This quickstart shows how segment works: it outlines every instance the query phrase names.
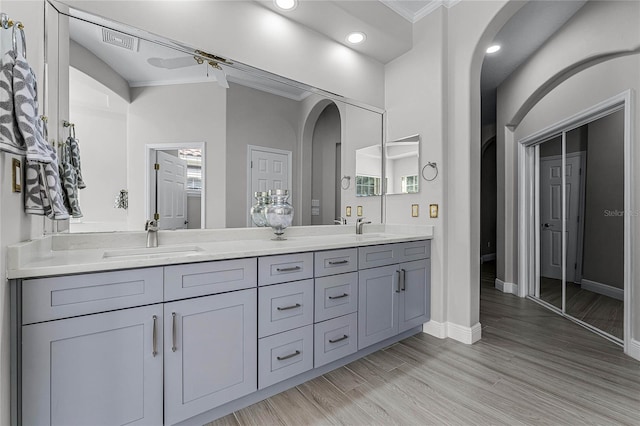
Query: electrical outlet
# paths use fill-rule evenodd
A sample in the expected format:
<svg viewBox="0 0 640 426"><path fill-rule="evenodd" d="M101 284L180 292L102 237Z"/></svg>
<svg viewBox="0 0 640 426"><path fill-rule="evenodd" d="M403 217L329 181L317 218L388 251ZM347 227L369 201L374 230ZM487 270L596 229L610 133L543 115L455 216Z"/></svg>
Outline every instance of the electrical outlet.
<svg viewBox="0 0 640 426"><path fill-rule="evenodd" d="M419 215L419 205L417 204L412 204L411 212L411 216L414 217L418 217Z"/></svg>
<svg viewBox="0 0 640 426"><path fill-rule="evenodd" d="M346 217L351 217L352 213L352 209L351 206L346 206L346 211L345 213Z"/></svg>
<svg viewBox="0 0 640 426"><path fill-rule="evenodd" d="M363 216L363 207L361 206L357 206L357 216L359 217Z"/></svg>

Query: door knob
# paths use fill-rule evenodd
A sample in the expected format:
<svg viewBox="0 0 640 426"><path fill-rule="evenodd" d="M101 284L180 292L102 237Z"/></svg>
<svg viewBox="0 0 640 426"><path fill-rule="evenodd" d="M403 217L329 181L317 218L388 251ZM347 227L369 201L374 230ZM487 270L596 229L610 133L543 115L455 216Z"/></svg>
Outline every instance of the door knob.
<svg viewBox="0 0 640 426"><path fill-rule="evenodd" d="M545 228L549 228L550 226L550 224L548 223L546 223L542 226Z"/></svg>

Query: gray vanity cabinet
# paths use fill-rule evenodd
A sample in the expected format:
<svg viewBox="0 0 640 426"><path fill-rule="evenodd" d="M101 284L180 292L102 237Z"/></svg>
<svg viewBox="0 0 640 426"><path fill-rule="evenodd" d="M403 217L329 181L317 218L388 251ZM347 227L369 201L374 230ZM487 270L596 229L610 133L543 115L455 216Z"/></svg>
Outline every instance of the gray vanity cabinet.
<svg viewBox="0 0 640 426"><path fill-rule="evenodd" d="M22 326L22 415L21 424L28 425L158 425L163 423L163 402L162 303L147 306Z"/></svg>
<svg viewBox="0 0 640 426"><path fill-rule="evenodd" d="M358 280L358 349L362 349L429 321L430 315L430 241L420 241L416 242L392 244L381 246L364 247L359 249L360 268ZM407 262L391 264L402 260L411 260ZM374 266L387 264L388 266Z"/></svg>
<svg viewBox="0 0 640 426"><path fill-rule="evenodd" d="M257 390L257 288L198 298L166 303L164 309L165 397L165 424L173 424L248 394Z"/></svg>

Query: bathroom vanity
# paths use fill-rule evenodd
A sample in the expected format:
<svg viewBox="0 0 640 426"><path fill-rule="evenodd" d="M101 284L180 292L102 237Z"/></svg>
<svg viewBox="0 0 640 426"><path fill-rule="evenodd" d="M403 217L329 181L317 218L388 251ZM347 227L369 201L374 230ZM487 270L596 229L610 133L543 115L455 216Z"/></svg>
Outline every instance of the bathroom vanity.
<svg viewBox="0 0 640 426"><path fill-rule="evenodd" d="M372 225L374 233L354 234L351 226L303 227L287 230L288 241L271 241L267 230L257 229L159 233L160 246L152 249L139 248L143 233L92 235L94 241L83 235L56 235L11 247L8 259L12 293L14 345L13 357L14 421L20 424L202 424L327 372L422 330L430 315L430 227L394 227L390 225Z"/></svg>

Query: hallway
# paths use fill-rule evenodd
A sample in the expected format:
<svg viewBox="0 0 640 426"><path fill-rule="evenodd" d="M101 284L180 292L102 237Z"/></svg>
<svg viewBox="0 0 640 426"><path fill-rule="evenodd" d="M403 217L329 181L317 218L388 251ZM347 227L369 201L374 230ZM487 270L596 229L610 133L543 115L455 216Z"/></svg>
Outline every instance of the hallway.
<svg viewBox="0 0 640 426"><path fill-rule="evenodd" d="M620 347L545 309L531 301L497 291L485 264L481 290L481 308L482 340L470 346L448 339L441 340L425 334L419 334L323 376L218 420L209 425L263 425L350 424L359 425L382 424L452 424L457 425L484 424L640 424L640 363L624 355Z"/></svg>

